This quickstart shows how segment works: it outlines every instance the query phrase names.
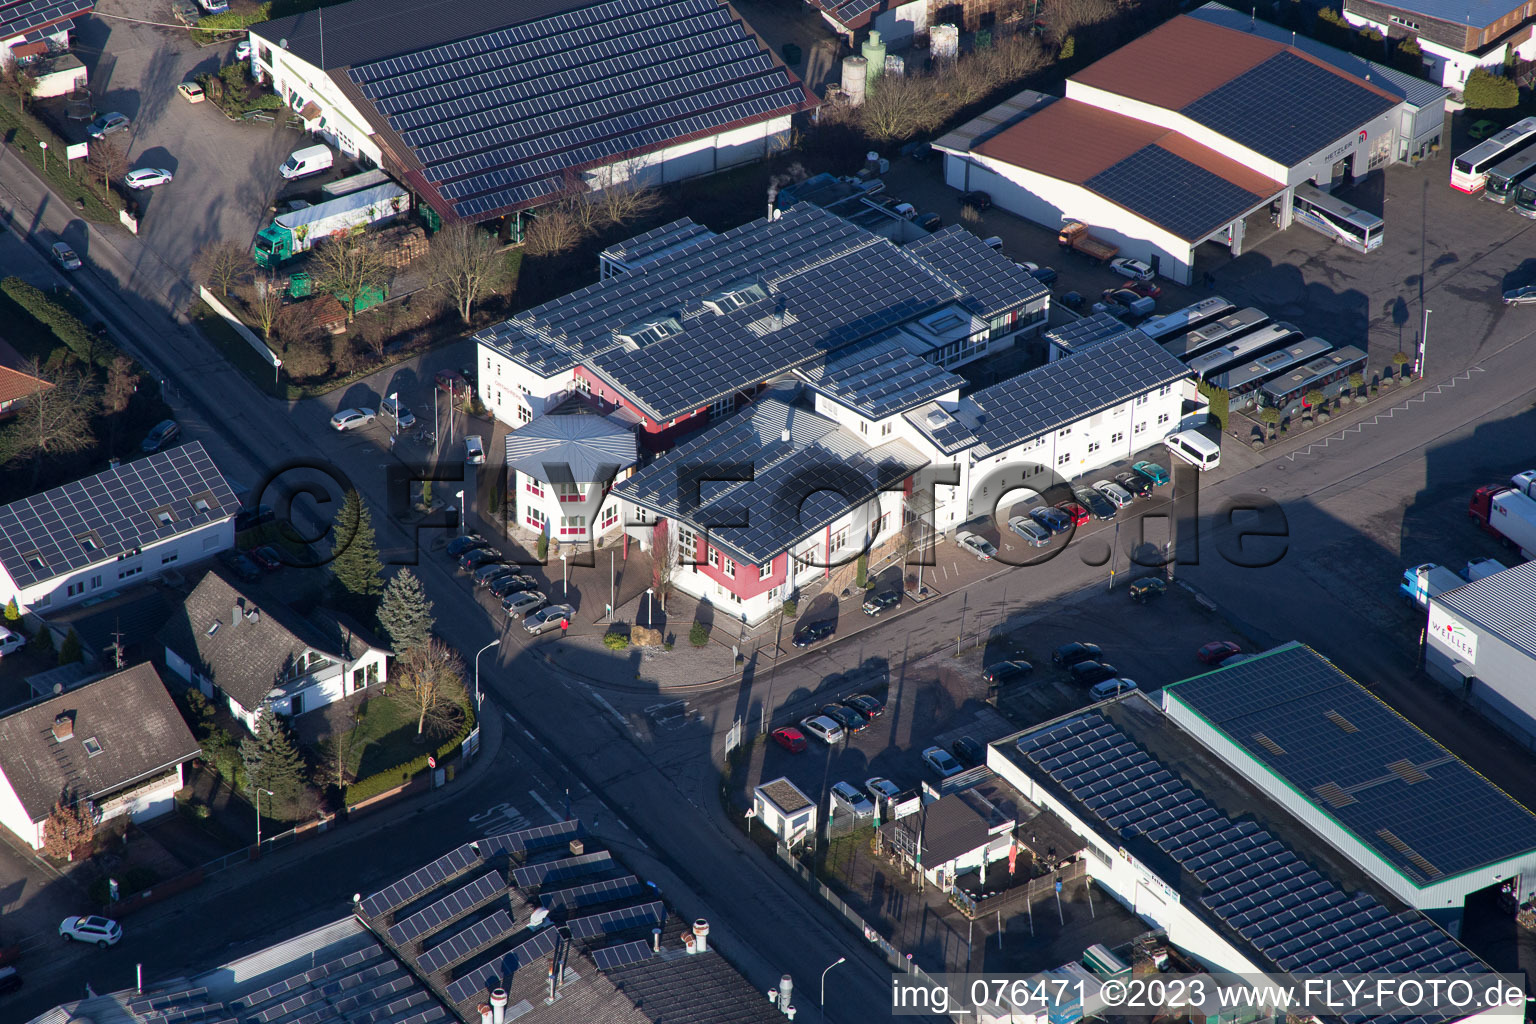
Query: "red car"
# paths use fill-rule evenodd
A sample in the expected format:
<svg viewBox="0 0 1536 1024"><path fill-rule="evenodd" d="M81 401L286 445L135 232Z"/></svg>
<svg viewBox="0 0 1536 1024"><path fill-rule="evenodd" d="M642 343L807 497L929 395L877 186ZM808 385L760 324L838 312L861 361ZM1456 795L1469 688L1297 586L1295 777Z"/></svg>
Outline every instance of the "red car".
<svg viewBox="0 0 1536 1024"><path fill-rule="evenodd" d="M248 556L264 570L268 572L275 572L281 569L284 564L280 555L273 546L262 546L247 552Z"/></svg>
<svg viewBox="0 0 1536 1024"><path fill-rule="evenodd" d="M1090 523L1090 515L1087 509L1075 502L1067 501L1054 506L1070 518L1074 526L1081 526Z"/></svg>
<svg viewBox="0 0 1536 1024"><path fill-rule="evenodd" d="M1161 288L1153 282L1134 282L1125 286L1126 288L1140 296L1155 299L1159 298L1161 294Z"/></svg>
<svg viewBox="0 0 1536 1024"><path fill-rule="evenodd" d="M797 728L785 727L773 730L772 737L780 746L793 753L803 752L807 747L807 740Z"/></svg>
<svg viewBox="0 0 1536 1024"><path fill-rule="evenodd" d="M1199 661L1208 665L1218 665L1226 659L1241 652L1241 648L1236 643L1229 641L1213 641L1201 647L1197 653Z"/></svg>

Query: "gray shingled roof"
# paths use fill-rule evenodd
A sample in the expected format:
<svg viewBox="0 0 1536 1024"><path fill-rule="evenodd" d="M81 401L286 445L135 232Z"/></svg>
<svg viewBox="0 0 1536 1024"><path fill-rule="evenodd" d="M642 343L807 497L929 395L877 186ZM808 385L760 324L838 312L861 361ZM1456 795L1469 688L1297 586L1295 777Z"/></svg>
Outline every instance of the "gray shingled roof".
<svg viewBox="0 0 1536 1024"><path fill-rule="evenodd" d="M199 755L200 749L153 666L146 662L0 718L0 767L33 822L43 821L62 797L98 799ZM68 740L56 740L53 729L55 718L64 713L73 719L73 735ZM87 741L93 741L99 752L92 754Z"/></svg>
<svg viewBox="0 0 1536 1024"><path fill-rule="evenodd" d="M701 536L707 530L710 543L745 565L761 565L808 537L814 536L858 506L923 469L929 461L904 440L893 440L872 449L836 422L771 396L662 456L612 490L615 495L666 517L691 524ZM686 493L692 482L698 484L697 507L687 508L695 499Z"/></svg>
<svg viewBox="0 0 1536 1024"><path fill-rule="evenodd" d="M18 587L26 587L75 572L89 565L112 561L119 555L235 516L240 502L200 443L195 442L152 455L0 507L0 564ZM170 516L169 524L160 521L161 513Z"/></svg>
<svg viewBox="0 0 1536 1024"><path fill-rule="evenodd" d="M248 711L257 709L274 689L279 689L296 661L306 650L315 650L338 662L354 660L377 642L329 610L323 610L323 627L303 618L278 601L257 600L215 570L207 573L160 632L158 642L183 658Z"/></svg>
<svg viewBox="0 0 1536 1024"><path fill-rule="evenodd" d="M637 457L635 431L604 416L591 414L554 414L542 416L507 434L505 442L507 464L518 471L550 484L606 482L617 472L633 464Z"/></svg>
<svg viewBox="0 0 1536 1024"><path fill-rule="evenodd" d="M932 404L905 414L909 422L948 454L972 446L978 457L1000 452L1128 400L1189 376L1188 367L1139 331L1130 331L979 391L961 401L958 418Z"/></svg>
<svg viewBox="0 0 1536 1024"><path fill-rule="evenodd" d="M921 834L922 862L928 866L939 866L989 844L994 839L987 820L965 800L962 793L952 793L925 805L915 813L881 826L889 835L899 831L911 835L914 845Z"/></svg>
<svg viewBox="0 0 1536 1024"><path fill-rule="evenodd" d="M1507 643L1536 658L1536 562L1528 562L1456 588L1434 597L1435 602L1495 634Z"/></svg>

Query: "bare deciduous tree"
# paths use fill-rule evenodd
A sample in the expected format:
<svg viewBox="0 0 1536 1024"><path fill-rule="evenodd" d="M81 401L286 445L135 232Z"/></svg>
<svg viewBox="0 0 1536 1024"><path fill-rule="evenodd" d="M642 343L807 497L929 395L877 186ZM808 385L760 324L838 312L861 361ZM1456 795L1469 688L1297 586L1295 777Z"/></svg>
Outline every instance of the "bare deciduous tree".
<svg viewBox="0 0 1536 1024"><path fill-rule="evenodd" d="M264 339L270 342L282 305L282 289L275 273L269 269L258 272L253 283L251 307L262 330Z"/></svg>
<svg viewBox="0 0 1536 1024"><path fill-rule="evenodd" d="M134 362L127 356L117 355L108 368L107 377L102 397L103 408L107 413L116 414L126 410L138 386L140 377L133 372Z"/></svg>
<svg viewBox="0 0 1536 1024"><path fill-rule="evenodd" d="M582 232L564 203L541 209L529 227L525 230L524 245L528 254L536 257L553 256L569 251L580 241Z"/></svg>
<svg viewBox="0 0 1536 1024"><path fill-rule="evenodd" d="M391 270L374 238L365 234L331 236L313 248L310 259L315 277L316 290L334 293L347 311L347 320L350 324L355 317L359 303L370 290L385 288L389 282Z"/></svg>
<svg viewBox="0 0 1536 1024"><path fill-rule="evenodd" d="M88 145L87 163L88 169L100 177L104 188L109 187L112 180L126 173L128 166L126 155L111 139L104 138L90 141Z"/></svg>
<svg viewBox="0 0 1536 1024"><path fill-rule="evenodd" d="M599 217L605 224L612 225L623 223L644 216L659 207L662 200L659 192L646 184L647 162L639 158L622 162L607 169L605 181L595 203Z"/></svg>
<svg viewBox="0 0 1536 1024"><path fill-rule="evenodd" d="M96 446L91 420L97 409L97 399L89 379L82 374L65 368L45 369L35 358L27 361L23 372L37 381L16 418L7 429L3 450L12 457L32 458L34 482L40 473L44 455L64 455Z"/></svg>
<svg viewBox="0 0 1536 1024"><path fill-rule="evenodd" d="M937 127L945 112L945 104L932 77L920 75L893 76L882 76L878 89L868 95L861 110L861 120L866 133L873 139L882 142L900 141Z"/></svg>
<svg viewBox="0 0 1536 1024"><path fill-rule="evenodd" d="M33 75L14 57L8 57L0 66L0 85L8 93L16 98L18 112L24 112L31 102L38 79Z"/></svg>
<svg viewBox="0 0 1536 1024"><path fill-rule="evenodd" d="M194 271L206 286L219 289L222 297L227 297L232 286L244 280L254 269L254 262L246 248L232 241L212 241L199 250L194 262Z"/></svg>
<svg viewBox="0 0 1536 1024"><path fill-rule="evenodd" d="M1113 19L1119 13L1114 0L1048 0L1043 5L1041 17L1048 35L1059 44L1082 28L1103 24Z"/></svg>
<svg viewBox="0 0 1536 1024"><path fill-rule="evenodd" d="M433 236L427 258L427 268L430 279L448 295L465 324L470 322L474 304L491 289L497 265L497 243L494 236L469 223L459 222L445 228Z"/></svg>
<svg viewBox="0 0 1536 1024"><path fill-rule="evenodd" d="M434 637L425 645L409 649L397 659L392 679L406 704L418 715L418 737L429 730L435 733L447 732L458 720L465 693L463 666L456 652Z"/></svg>

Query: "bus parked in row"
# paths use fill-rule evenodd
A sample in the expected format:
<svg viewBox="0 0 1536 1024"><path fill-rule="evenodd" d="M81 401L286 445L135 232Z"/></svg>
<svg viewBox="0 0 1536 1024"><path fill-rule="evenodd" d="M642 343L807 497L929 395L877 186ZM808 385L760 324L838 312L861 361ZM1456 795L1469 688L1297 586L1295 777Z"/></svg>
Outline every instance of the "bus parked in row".
<svg viewBox="0 0 1536 1024"><path fill-rule="evenodd" d="M1485 187L1487 173L1500 163L1536 144L1536 116L1521 120L1474 146L1453 161L1450 179L1451 186L1466 193L1476 193Z"/></svg>

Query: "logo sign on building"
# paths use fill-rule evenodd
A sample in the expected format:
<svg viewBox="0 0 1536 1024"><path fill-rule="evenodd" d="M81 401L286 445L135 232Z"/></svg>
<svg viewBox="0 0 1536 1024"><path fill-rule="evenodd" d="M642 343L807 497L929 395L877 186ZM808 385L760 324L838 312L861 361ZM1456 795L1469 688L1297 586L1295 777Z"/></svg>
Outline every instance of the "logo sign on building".
<svg viewBox="0 0 1536 1024"><path fill-rule="evenodd" d="M1429 635L1438 639L1440 643L1454 652L1471 665L1476 665L1477 637L1473 631L1453 618L1440 606L1432 602L1428 619L1428 629Z"/></svg>

